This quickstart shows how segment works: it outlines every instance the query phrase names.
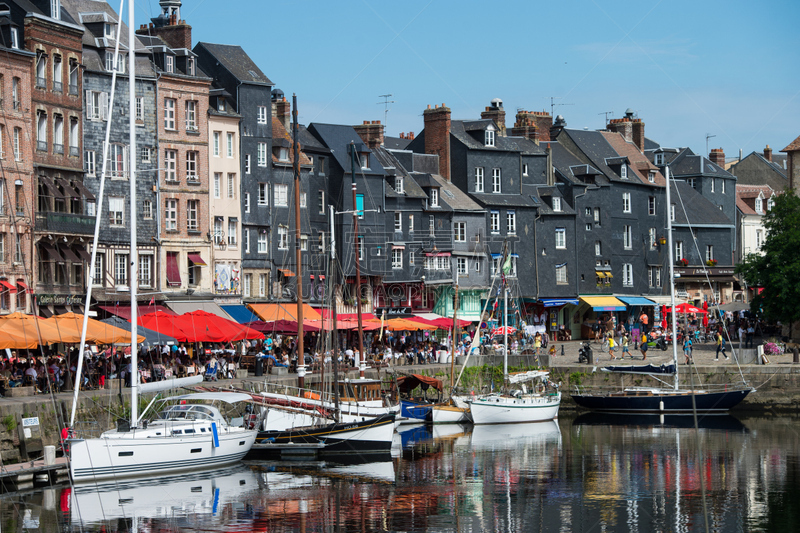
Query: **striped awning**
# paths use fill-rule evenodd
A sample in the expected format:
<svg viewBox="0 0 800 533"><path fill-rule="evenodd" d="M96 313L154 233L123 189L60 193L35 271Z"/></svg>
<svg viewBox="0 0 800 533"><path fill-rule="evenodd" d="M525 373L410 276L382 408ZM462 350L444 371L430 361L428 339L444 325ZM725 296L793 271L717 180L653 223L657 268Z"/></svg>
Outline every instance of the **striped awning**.
<svg viewBox="0 0 800 533"><path fill-rule="evenodd" d="M616 298L611 296L582 296L579 300L589 305L596 311L624 311L627 309L625 303Z"/></svg>

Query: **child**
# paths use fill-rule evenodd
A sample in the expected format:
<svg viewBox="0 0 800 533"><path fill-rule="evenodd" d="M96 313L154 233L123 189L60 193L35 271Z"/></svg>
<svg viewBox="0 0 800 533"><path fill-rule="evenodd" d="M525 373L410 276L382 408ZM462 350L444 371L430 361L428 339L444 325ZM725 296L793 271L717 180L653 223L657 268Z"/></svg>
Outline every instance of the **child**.
<svg viewBox="0 0 800 533"><path fill-rule="evenodd" d="M556 355L556 347L555 345L551 345L549 349L549 354L551 357L555 357Z"/></svg>

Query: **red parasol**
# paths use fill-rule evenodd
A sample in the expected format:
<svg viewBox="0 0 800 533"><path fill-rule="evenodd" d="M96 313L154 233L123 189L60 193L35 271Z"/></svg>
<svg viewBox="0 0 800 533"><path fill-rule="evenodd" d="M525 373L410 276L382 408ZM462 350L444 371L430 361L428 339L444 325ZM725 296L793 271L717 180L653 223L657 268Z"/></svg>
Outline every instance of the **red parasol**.
<svg viewBox="0 0 800 533"><path fill-rule="evenodd" d="M676 311L679 313L702 314L707 314L707 311L687 303L685 303L675 306ZM672 308L667 308L665 313L672 313Z"/></svg>
<svg viewBox="0 0 800 533"><path fill-rule="evenodd" d="M491 336L505 335L506 333L509 335L516 333L517 329L511 326L503 326L494 329L491 333Z"/></svg>

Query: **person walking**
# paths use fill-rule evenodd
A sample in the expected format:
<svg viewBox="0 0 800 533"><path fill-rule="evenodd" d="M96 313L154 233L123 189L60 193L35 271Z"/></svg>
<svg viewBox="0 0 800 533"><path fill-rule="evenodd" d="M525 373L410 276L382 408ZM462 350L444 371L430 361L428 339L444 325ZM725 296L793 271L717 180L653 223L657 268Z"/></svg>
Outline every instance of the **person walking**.
<svg viewBox="0 0 800 533"><path fill-rule="evenodd" d="M646 360L646 356L648 348L648 344L644 338L643 341L640 345L640 350L642 354L642 361Z"/></svg>
<svg viewBox="0 0 800 533"><path fill-rule="evenodd" d="M690 336L684 334L684 342L683 346L685 358L685 364L689 364L693 362L692 357L692 341Z"/></svg>
<svg viewBox="0 0 800 533"><path fill-rule="evenodd" d="M641 325L642 333L647 333L648 327L649 318L647 314L643 311L639 318Z"/></svg>
<svg viewBox="0 0 800 533"><path fill-rule="evenodd" d="M629 339L627 333L623 333L622 337L621 338L621 344L622 350L620 360L624 360L626 354L628 354L629 359L630 358L629 345Z"/></svg>
<svg viewBox="0 0 800 533"><path fill-rule="evenodd" d="M608 340L609 352L611 360L615 360L616 359L614 350L615 348L615 342L613 334L608 336Z"/></svg>
<svg viewBox="0 0 800 533"><path fill-rule="evenodd" d="M722 334L721 330L717 332L716 342L717 348L716 347L715 361L718 361L720 353L724 356L726 360L729 359L725 351L726 347L726 342Z"/></svg>

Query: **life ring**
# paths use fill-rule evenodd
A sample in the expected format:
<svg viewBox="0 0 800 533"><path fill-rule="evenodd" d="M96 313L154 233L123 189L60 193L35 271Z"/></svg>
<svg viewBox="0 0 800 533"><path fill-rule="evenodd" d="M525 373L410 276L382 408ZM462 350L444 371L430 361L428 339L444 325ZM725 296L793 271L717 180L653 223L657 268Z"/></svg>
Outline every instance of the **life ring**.
<svg viewBox="0 0 800 533"><path fill-rule="evenodd" d="M543 393L545 389L545 385L542 383L537 383L535 387L535 391L537 394L541 394Z"/></svg>

